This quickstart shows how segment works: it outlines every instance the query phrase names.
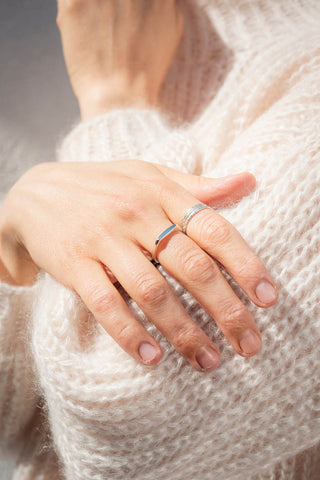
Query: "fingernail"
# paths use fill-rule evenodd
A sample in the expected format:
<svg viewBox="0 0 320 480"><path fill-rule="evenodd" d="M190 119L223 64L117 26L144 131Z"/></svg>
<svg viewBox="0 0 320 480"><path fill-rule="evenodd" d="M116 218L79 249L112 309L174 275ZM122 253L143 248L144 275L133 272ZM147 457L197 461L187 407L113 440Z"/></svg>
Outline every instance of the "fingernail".
<svg viewBox="0 0 320 480"><path fill-rule="evenodd" d="M251 354L256 353L260 350L261 346L261 341L257 334L253 331L248 329L244 333L239 343L243 353L247 354Z"/></svg>
<svg viewBox="0 0 320 480"><path fill-rule="evenodd" d="M220 361L220 357L218 353L216 351L211 348L207 346L201 346L197 351L195 356L198 363L202 369L207 370L212 369L217 367Z"/></svg>
<svg viewBox="0 0 320 480"><path fill-rule="evenodd" d="M146 342L142 342L139 348L139 353L141 357L144 362L149 362L153 360L156 357L157 353L155 347L148 343Z"/></svg>
<svg viewBox="0 0 320 480"><path fill-rule="evenodd" d="M256 288L256 294L260 301L264 303L269 303L273 302L276 298L277 297L277 293L275 289L268 281L262 280L258 285Z"/></svg>

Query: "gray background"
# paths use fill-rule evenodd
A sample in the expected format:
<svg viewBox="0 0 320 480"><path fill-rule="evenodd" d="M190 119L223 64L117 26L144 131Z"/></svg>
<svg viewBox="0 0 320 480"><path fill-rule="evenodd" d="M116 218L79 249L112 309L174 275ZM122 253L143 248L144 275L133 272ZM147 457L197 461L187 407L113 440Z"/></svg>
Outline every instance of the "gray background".
<svg viewBox="0 0 320 480"><path fill-rule="evenodd" d="M0 0L0 192L2 196L17 178L34 163L53 160L55 147L60 138L78 118L78 108L69 84L62 55L59 34L55 23L56 11L56 0ZM7 480L12 478L11 464L0 461L0 480ZM10 158L21 154L21 170L10 169Z"/></svg>
<svg viewBox="0 0 320 480"><path fill-rule="evenodd" d="M0 462L0 479L3 480L11 479L12 477L12 471L11 464L7 462Z"/></svg>

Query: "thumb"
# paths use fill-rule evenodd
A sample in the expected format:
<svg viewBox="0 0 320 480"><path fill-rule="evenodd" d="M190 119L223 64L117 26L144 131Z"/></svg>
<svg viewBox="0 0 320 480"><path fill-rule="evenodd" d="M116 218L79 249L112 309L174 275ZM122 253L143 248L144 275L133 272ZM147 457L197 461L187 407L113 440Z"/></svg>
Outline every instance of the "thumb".
<svg viewBox="0 0 320 480"><path fill-rule="evenodd" d="M156 164L158 169L171 180L179 184L191 193L202 202L214 207L219 208L232 205L240 201L245 196L249 195L256 188L256 180L253 174L246 172L241 173L218 178L213 178L183 173L166 166Z"/></svg>

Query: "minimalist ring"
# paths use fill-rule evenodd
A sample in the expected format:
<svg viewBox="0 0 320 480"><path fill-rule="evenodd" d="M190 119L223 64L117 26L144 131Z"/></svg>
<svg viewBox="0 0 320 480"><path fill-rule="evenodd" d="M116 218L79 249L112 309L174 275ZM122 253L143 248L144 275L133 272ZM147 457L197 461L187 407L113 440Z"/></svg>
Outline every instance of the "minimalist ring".
<svg viewBox="0 0 320 480"><path fill-rule="evenodd" d="M186 229L189 222L193 217L196 214L200 211L206 208L213 208L203 203L198 203L187 210L184 215L182 219L181 224L182 232L185 233L186 233Z"/></svg>
<svg viewBox="0 0 320 480"><path fill-rule="evenodd" d="M155 242L155 247L153 257L153 261L157 263L159 263L157 259L157 251L162 240L170 234L175 228L179 228L180 227L176 224L173 224L162 232L157 238Z"/></svg>

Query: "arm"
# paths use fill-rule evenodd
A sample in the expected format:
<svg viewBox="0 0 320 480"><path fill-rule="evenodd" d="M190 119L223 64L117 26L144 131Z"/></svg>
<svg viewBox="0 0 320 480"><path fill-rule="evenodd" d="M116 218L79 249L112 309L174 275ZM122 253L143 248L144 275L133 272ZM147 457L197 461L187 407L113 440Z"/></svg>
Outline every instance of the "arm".
<svg viewBox="0 0 320 480"><path fill-rule="evenodd" d="M33 360L29 348L30 341L29 334L29 321L36 285L29 286L11 285L7 283L8 279L7 271L1 261L0 302L0 422L0 457L7 458L19 451L24 432L34 412L37 396L34 386Z"/></svg>
<svg viewBox="0 0 320 480"><path fill-rule="evenodd" d="M193 142L187 135L173 131L164 115L159 109L159 93L180 42L183 31L183 16L175 1L170 0L146 2L139 0L135 3L135 9L130 8L130 3L111 1L102 6L94 1L81 5L81 0L59 0L57 22L60 29L65 60L71 83L79 104L82 121L67 137L59 153L59 161L107 161L138 158L168 165L181 171L194 172L197 156ZM174 158L169 146L178 140L184 144L184 155Z"/></svg>

